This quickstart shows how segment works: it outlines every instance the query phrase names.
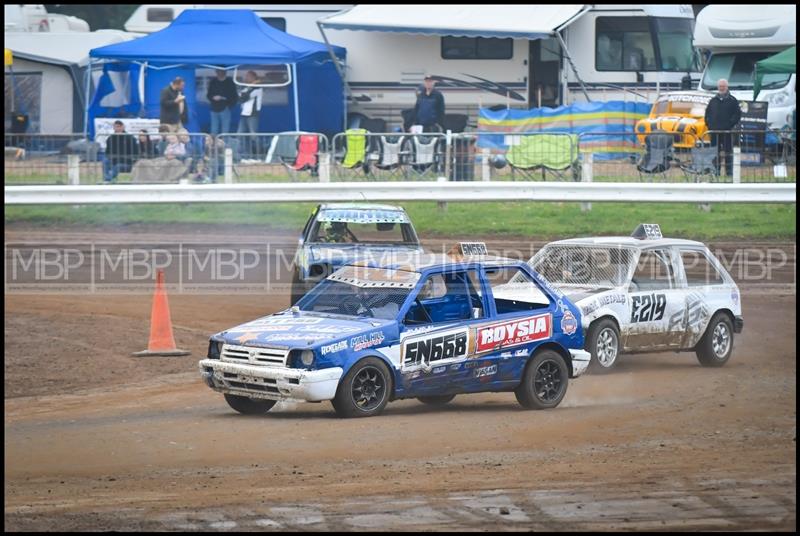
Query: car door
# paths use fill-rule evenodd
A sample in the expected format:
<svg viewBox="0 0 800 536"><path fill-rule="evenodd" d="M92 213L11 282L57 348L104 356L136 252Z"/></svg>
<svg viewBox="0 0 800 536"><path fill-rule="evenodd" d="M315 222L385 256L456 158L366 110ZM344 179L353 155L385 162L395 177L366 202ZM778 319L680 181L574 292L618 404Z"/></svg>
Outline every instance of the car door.
<svg viewBox="0 0 800 536"><path fill-rule="evenodd" d="M404 317L401 339L401 373L405 387L415 396L459 392L458 386L452 382L463 368L472 351L474 326L485 321L485 307L482 297L470 282L478 278L474 269L428 274L418 287L418 292Z"/></svg>
<svg viewBox="0 0 800 536"><path fill-rule="evenodd" d="M682 283L680 267L672 247L644 249L640 255L629 286L628 315L627 331L623 336L625 350L630 352L677 348L681 345L682 331L681 324L673 321L685 313L686 291Z"/></svg>

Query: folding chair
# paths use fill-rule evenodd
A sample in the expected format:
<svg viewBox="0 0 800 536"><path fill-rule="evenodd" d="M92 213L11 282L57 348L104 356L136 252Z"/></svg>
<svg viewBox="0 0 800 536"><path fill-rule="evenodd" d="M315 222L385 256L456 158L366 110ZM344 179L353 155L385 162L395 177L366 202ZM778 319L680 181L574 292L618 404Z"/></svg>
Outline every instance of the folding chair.
<svg viewBox="0 0 800 536"><path fill-rule="evenodd" d="M674 139L672 135L664 133L652 133L645 138L645 151L640 157L636 163L637 171L638 169L641 181L645 175L661 175L665 180L667 172L670 168L673 158L674 148L673 149Z"/></svg>
<svg viewBox="0 0 800 536"><path fill-rule="evenodd" d="M437 172L441 171L441 164L443 160L441 138L434 136L423 134L411 134L406 136L402 144L406 167L418 174L422 175L428 172Z"/></svg>
<svg viewBox="0 0 800 536"><path fill-rule="evenodd" d="M391 175L406 175L404 164L407 159L407 155L403 152L403 143L406 137L400 134L394 135L382 135L377 136L378 146L376 153L369 155L375 169L387 172Z"/></svg>
<svg viewBox="0 0 800 536"><path fill-rule="evenodd" d="M298 135L296 142L297 155L293 158L280 157L282 162L290 172L310 171L311 176L316 176L318 171L318 161L319 139L317 135L313 134Z"/></svg>
<svg viewBox="0 0 800 536"><path fill-rule="evenodd" d="M691 179L695 182L701 182L702 177L708 177L711 182L716 181L719 177L717 166L718 153L717 147L711 146L706 146L699 141L691 150L691 160L687 163L681 163L680 167L683 171L687 179Z"/></svg>
<svg viewBox="0 0 800 536"><path fill-rule="evenodd" d="M510 167L513 178L515 172L519 172L531 178L540 170L542 180L546 180L546 175L550 174L561 180L568 178L574 181L580 180L581 174L581 168L578 156L576 135L552 134L534 134L532 135L519 135L519 143L512 145L506 153L506 160Z"/></svg>
<svg viewBox="0 0 800 536"><path fill-rule="evenodd" d="M343 146L334 148L336 152L337 160L339 166L344 169L351 170L359 169L365 174L369 174L368 149L367 129L359 128L361 129L346 129L344 138L338 138L339 140L344 139Z"/></svg>

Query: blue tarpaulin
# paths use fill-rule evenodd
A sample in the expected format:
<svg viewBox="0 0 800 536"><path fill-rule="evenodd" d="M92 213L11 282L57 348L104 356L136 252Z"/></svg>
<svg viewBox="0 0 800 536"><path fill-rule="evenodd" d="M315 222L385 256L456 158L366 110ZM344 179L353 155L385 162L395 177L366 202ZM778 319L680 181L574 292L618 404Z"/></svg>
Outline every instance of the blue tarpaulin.
<svg viewBox="0 0 800 536"><path fill-rule="evenodd" d="M259 126L262 132L298 130L333 133L341 131L344 121L344 103L342 83L325 44L291 35L271 27L250 10L203 10L185 10L165 29L135 40L90 50L90 58L138 66L146 64L144 79L144 100L136 116L158 118L160 92L176 76L182 76L186 81L185 95L189 113L188 131L199 132L209 123L209 103L196 101L194 70L200 67L234 67L240 65L289 65L292 70L292 85L288 87L288 102L280 104L263 103ZM100 99L95 96L88 111L91 118L109 113L108 109L99 106ZM345 48L333 47L334 54L340 60L345 60ZM109 80L102 80L98 87L107 93ZM233 114L233 130L239 116L238 107ZM294 124L299 115L299 125Z"/></svg>

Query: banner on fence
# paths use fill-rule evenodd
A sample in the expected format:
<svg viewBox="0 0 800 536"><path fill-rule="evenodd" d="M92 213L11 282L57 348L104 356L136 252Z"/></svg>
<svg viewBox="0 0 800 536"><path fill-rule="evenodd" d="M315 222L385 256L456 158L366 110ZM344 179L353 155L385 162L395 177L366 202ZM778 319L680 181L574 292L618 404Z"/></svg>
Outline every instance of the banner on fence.
<svg viewBox="0 0 800 536"><path fill-rule="evenodd" d="M508 149L505 134L513 133L532 132L553 133L557 132L581 135L581 152L595 152L595 158L604 159L625 157L629 154L638 150L636 138L634 134L634 125L640 119L647 116L650 110L651 104L620 101L611 101L599 103L580 103L554 108L543 107L526 110L515 110L511 109L496 111L483 108L479 111L478 129L479 133L478 147L503 151Z"/></svg>

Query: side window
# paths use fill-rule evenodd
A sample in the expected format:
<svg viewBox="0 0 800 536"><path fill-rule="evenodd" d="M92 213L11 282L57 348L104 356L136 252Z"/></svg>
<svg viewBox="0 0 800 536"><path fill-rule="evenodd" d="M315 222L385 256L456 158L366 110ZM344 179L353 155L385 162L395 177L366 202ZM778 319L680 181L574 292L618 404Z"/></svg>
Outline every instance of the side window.
<svg viewBox="0 0 800 536"><path fill-rule="evenodd" d="M473 277L477 282L477 275L469 276L467 272L450 272L452 273L434 274L426 278L419 291L405 318L406 325L418 325L481 318L483 314L479 296L471 288Z"/></svg>
<svg viewBox="0 0 800 536"><path fill-rule="evenodd" d="M656 60L651 31L647 17L598 17L596 21L595 64L597 71L651 71L656 70Z"/></svg>
<svg viewBox="0 0 800 536"><path fill-rule="evenodd" d="M688 286L690 287L712 285L719 285L724 283L723 277L702 251L692 250L681 250L681 256Z"/></svg>
<svg viewBox="0 0 800 536"><path fill-rule="evenodd" d="M671 260L671 253L667 250L650 250L645 251L641 254L632 279L630 287L631 292L651 290L660 290L669 289L674 287L674 275Z"/></svg>
<svg viewBox="0 0 800 536"><path fill-rule="evenodd" d="M491 288L496 310L499 315L521 311L535 310L546 308L550 303L548 298L539 288L532 278L518 267L502 267L504 268L486 269L486 276Z"/></svg>

